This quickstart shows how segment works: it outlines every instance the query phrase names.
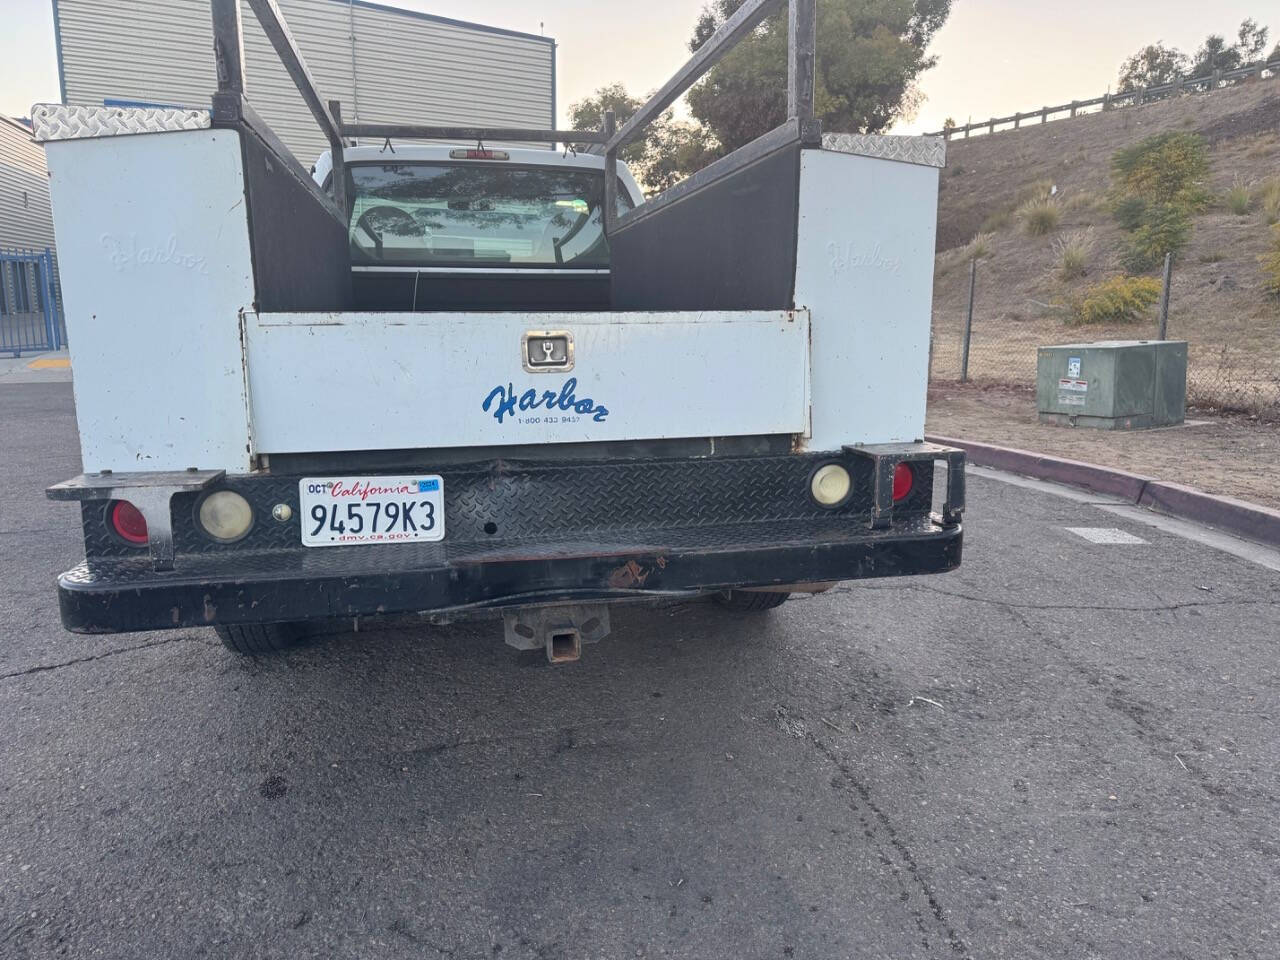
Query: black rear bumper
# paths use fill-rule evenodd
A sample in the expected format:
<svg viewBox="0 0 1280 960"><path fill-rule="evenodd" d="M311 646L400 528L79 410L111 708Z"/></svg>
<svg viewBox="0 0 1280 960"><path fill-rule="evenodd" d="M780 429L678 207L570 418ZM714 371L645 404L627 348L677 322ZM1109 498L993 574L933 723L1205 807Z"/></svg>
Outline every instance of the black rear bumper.
<svg viewBox="0 0 1280 960"><path fill-rule="evenodd" d="M50 495L81 499L87 560L59 578L60 606L65 627L75 632L124 632L205 625L313 620L666 596L748 587L772 587L944 572L959 566L962 546L963 453L917 444L855 449L824 455L771 454L733 457L531 463L496 461L442 468L446 538L443 542L311 548L301 546L299 475L91 475L54 487ZM168 484L172 496L151 504L148 527L167 525L168 551L157 555L153 528L151 549L124 544L106 530L104 497L156 499L155 483ZM247 537L235 544L216 544L200 532L194 518L201 496L218 487L235 490L249 500L256 519ZM854 487L847 501L834 509L821 509L808 496L813 470L832 461L847 466ZM894 504L890 491L894 466L910 461L916 481L909 496ZM933 514L935 461L949 464L943 511Z"/></svg>
<svg viewBox="0 0 1280 960"><path fill-rule="evenodd" d="M125 632L218 624L340 618L571 601L639 599L739 587L761 587L947 572L961 564L962 532L959 526L947 529L925 518L904 528L873 532L860 523L834 519L664 532L661 541L641 536L630 542L571 541L461 549L434 563L413 546L344 548L279 555L199 557L178 571L156 572L142 559L89 560L59 578L60 607L65 627L76 632Z"/></svg>

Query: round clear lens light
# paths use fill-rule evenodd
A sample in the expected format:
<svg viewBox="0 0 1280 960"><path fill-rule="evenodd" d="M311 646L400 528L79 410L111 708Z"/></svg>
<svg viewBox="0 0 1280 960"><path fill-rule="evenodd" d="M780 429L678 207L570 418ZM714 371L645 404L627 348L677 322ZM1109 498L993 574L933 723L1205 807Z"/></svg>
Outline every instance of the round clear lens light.
<svg viewBox="0 0 1280 960"><path fill-rule="evenodd" d="M233 491L225 490L213 493L201 502L198 513L199 524L210 537L220 542L232 542L240 539L249 531L253 521L252 507L244 497Z"/></svg>
<svg viewBox="0 0 1280 960"><path fill-rule="evenodd" d="M834 507L845 501L851 492L852 482L850 474L844 467L836 464L828 464L816 471L811 482L811 492L815 501L824 507Z"/></svg>

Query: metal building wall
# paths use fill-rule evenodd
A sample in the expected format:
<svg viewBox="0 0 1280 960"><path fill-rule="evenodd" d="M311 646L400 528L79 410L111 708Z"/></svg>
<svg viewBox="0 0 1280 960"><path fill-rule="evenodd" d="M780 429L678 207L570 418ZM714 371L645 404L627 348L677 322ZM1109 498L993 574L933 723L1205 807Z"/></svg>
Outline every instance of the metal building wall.
<svg viewBox="0 0 1280 960"><path fill-rule="evenodd" d="M54 247L54 238L46 164L43 148L31 141L31 133L25 126L0 115L0 247L39 249Z"/></svg>
<svg viewBox="0 0 1280 960"><path fill-rule="evenodd" d="M323 96L342 101L345 119L540 127L555 125L554 42L546 38L440 18L360 0L277 0ZM215 85L209 0L53 0L64 104L101 106L105 99L207 108ZM246 3L242 3L245 28L246 92L256 109L305 164L328 148Z"/></svg>

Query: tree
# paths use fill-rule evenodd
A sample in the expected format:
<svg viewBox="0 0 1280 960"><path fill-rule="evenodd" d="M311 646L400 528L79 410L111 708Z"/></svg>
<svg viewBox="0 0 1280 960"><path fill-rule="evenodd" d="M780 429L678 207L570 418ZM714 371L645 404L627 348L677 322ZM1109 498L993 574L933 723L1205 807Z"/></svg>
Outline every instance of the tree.
<svg viewBox="0 0 1280 960"><path fill-rule="evenodd" d="M935 65L937 58L926 55L926 48L949 14L952 0L818 0L815 100L816 113L829 131L878 133L913 112L921 99L916 83L920 75ZM782 123L786 116L787 24L785 11L766 20L688 93L691 113L713 134L722 152L730 152ZM711 0L698 20L690 46L696 52L741 5L744 0Z"/></svg>
<svg viewBox="0 0 1280 960"><path fill-rule="evenodd" d="M1121 68L1119 79L1119 92L1124 93L1144 88L1166 85L1186 76L1190 61L1187 56L1175 48L1156 43L1143 48L1125 61Z"/></svg>
<svg viewBox="0 0 1280 960"><path fill-rule="evenodd" d="M1259 26L1253 19L1249 18L1242 22L1237 34L1237 42L1234 47L1239 57L1242 66L1259 62L1266 48L1269 35L1269 28Z"/></svg>
<svg viewBox="0 0 1280 960"><path fill-rule="evenodd" d="M1222 35L1213 34L1208 36L1196 53L1192 70L1194 77L1207 76L1219 70L1224 71L1235 69L1240 65L1239 55L1233 46L1229 46Z"/></svg>
<svg viewBox="0 0 1280 960"><path fill-rule="evenodd" d="M632 170L647 191L656 192L668 188L704 166L717 155L714 140L706 129L697 124L676 120L669 109L647 127L641 138L621 150L618 155ZM598 130L602 128L604 111L613 109L616 123L620 128L645 102L630 95L620 82L599 88L594 95L572 105L569 112L570 123L576 130ZM587 145L578 143L577 149L585 149Z"/></svg>
<svg viewBox="0 0 1280 960"><path fill-rule="evenodd" d="M613 83L600 88L590 97L572 104L569 109L569 119L571 127L576 130L602 130L604 113L608 110L614 111L616 122L619 127L643 105L643 101L631 96L622 83ZM643 159L646 147L645 141L636 141L620 151L619 157L629 165L638 165ZM587 145L578 144L576 149L585 150Z"/></svg>

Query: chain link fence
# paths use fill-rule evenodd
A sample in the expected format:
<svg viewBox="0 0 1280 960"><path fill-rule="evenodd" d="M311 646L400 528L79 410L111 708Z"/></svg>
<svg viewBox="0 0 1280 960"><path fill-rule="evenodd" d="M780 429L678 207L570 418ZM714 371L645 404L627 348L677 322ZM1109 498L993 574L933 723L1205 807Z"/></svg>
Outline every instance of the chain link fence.
<svg viewBox="0 0 1280 960"><path fill-rule="evenodd" d="M981 260L973 272L968 264L938 280L950 286L950 296L940 297L934 308L930 361L930 381L951 382L964 381L1035 388L1038 348L1042 346L1097 341L1160 339L1158 310L1140 323L1103 326L1074 324L1068 307L1045 300L1031 299L1015 304L1008 303L999 284L985 281ZM1177 282L1173 284L1166 338L1189 341L1188 403L1203 409L1249 414L1280 422L1280 306L1269 322L1245 317L1209 320L1195 311L1179 309ZM972 280L972 299L965 295Z"/></svg>

